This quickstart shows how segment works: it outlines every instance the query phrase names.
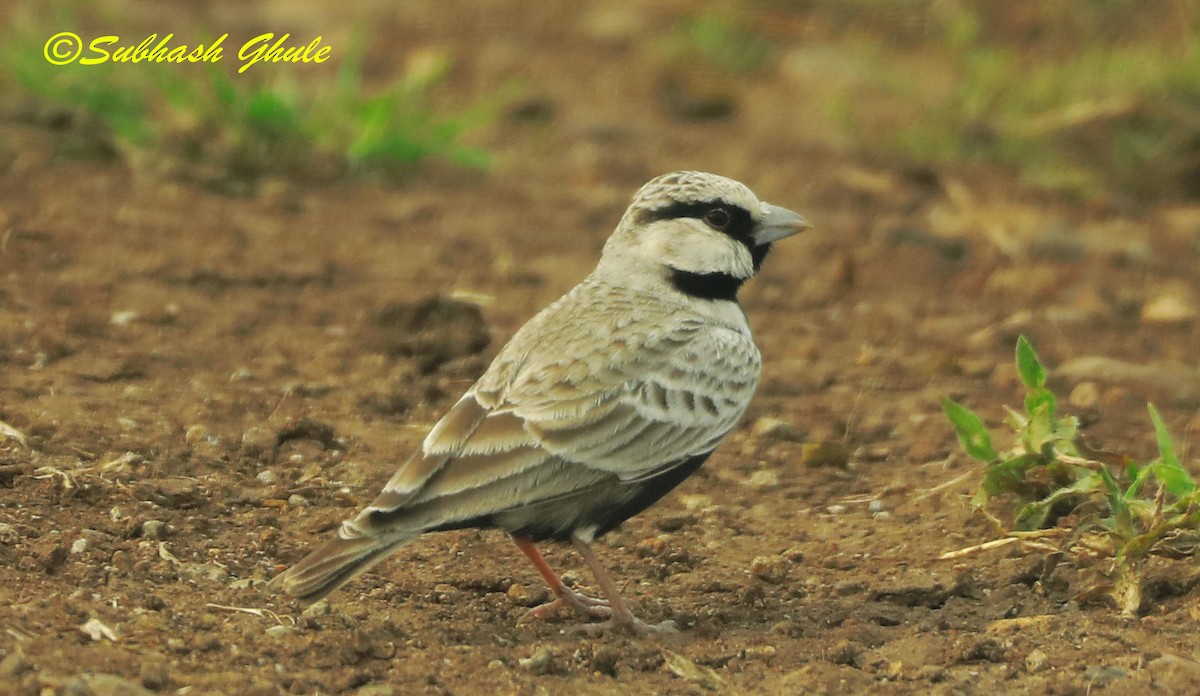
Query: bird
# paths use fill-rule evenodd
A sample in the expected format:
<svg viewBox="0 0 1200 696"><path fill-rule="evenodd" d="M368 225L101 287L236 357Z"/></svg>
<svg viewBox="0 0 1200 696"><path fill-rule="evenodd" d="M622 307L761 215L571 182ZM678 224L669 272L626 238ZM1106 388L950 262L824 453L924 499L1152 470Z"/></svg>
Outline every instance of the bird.
<svg viewBox="0 0 1200 696"><path fill-rule="evenodd" d="M741 286L758 272L774 243L811 227L800 213L761 201L746 185L727 177L699 171L678 171L655 177L639 189L603 247L596 268L576 286L533 317L513 335L482 375L430 430L418 450L398 468L373 502L338 527L337 535L272 580L268 589L308 602L317 601L426 532L497 528L507 533L547 583L555 599L526 612L522 619L546 618L571 610L587 620L579 629L644 635L677 630L671 621L650 625L635 617L590 544L656 502L700 468L744 414L761 374L761 357L736 294ZM536 545L543 542L571 543L590 568L604 597L595 599L570 588L551 568Z"/></svg>

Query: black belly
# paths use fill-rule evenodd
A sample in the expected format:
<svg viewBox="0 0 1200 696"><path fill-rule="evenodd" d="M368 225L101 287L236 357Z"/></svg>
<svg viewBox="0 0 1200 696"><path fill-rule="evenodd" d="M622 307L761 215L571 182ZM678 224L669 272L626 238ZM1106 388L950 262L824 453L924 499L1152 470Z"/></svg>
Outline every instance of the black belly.
<svg viewBox="0 0 1200 696"><path fill-rule="evenodd" d="M612 480L571 494L510 510L445 524L428 531L440 531L469 528L501 528L510 533L537 541L566 541L571 539L576 530L583 528L595 528L597 537L610 531L656 502L700 468L713 452L709 452L688 458L650 477L631 482L622 482L614 476Z"/></svg>

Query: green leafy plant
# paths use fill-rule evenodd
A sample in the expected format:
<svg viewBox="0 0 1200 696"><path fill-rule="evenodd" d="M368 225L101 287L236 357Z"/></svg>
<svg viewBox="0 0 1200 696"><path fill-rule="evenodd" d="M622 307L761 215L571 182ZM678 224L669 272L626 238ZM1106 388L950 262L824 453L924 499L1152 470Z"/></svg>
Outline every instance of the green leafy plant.
<svg viewBox="0 0 1200 696"><path fill-rule="evenodd" d="M1171 437L1154 405L1148 406L1158 445L1159 456L1147 463L1136 463L1126 456L1113 456L1093 451L1082 444L1077 418L1059 414L1056 398L1046 387L1047 372L1028 341L1022 336L1016 346L1016 370L1027 391L1023 413L1009 408L1006 421L1015 431L1016 445L1001 453L994 448L991 433L977 414L947 398L942 406L966 454L985 464L984 476L972 503L982 509L997 498L1011 503L1013 533L1027 532L1066 522L1075 526L1068 539L1112 557L1115 577L1110 591L1124 615L1136 615L1141 606L1141 588L1146 560L1151 554L1193 555L1200 522L1200 491L1178 457Z"/></svg>

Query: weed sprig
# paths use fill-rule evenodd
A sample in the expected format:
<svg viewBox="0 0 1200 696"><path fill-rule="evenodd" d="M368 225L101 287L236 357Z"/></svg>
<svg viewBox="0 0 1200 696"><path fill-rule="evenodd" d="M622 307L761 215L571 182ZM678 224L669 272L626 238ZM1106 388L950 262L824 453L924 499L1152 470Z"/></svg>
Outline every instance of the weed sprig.
<svg viewBox="0 0 1200 696"><path fill-rule="evenodd" d="M1141 607L1145 562L1151 554L1194 556L1200 521L1200 494L1195 481L1181 463L1172 439L1156 407L1148 405L1158 444L1159 455L1148 463L1137 463L1128 456L1095 452L1081 442L1078 419L1059 414L1056 398L1046 387L1046 371L1027 339L1020 337L1016 347L1017 373L1027 390L1023 413L1009 408L1006 422L1016 434L1016 444L1010 451L998 452L993 446L991 433L977 414L946 397L942 406L967 454L986 465L983 480L972 502L981 509L994 499L1010 500L1014 511L1012 531L1026 532L1054 525L1075 525L1070 539L1112 558L1114 580L1108 589L1124 615L1135 616Z"/></svg>

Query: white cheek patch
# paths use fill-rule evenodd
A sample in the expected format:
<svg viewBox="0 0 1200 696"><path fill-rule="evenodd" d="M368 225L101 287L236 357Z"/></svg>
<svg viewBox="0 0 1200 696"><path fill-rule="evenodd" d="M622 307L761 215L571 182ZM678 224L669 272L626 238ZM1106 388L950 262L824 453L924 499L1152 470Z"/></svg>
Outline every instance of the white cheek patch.
<svg viewBox="0 0 1200 696"><path fill-rule="evenodd" d="M735 277L744 278L750 278L755 274L753 260L750 250L746 246L727 237L727 238L734 248L734 262L731 266L730 270L726 272Z"/></svg>
<svg viewBox="0 0 1200 696"><path fill-rule="evenodd" d="M654 233L641 236L639 247L641 247L644 255L653 259L664 259L673 258L677 253L675 239L669 235Z"/></svg>
<svg viewBox="0 0 1200 696"><path fill-rule="evenodd" d="M700 221L692 218L679 218L650 225L641 236L639 245L643 254L648 257L678 270L701 274L720 273L739 278L748 278L754 275L753 261L749 250L742 244L722 233L709 228Z"/></svg>

